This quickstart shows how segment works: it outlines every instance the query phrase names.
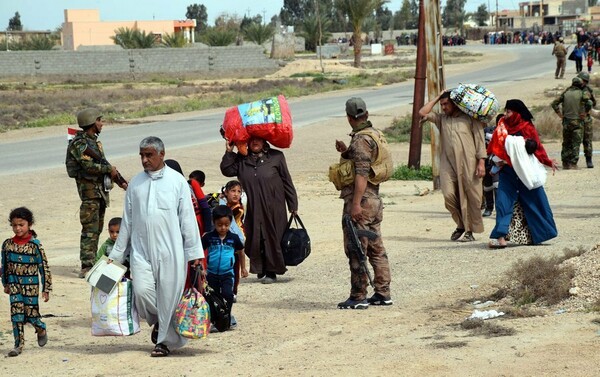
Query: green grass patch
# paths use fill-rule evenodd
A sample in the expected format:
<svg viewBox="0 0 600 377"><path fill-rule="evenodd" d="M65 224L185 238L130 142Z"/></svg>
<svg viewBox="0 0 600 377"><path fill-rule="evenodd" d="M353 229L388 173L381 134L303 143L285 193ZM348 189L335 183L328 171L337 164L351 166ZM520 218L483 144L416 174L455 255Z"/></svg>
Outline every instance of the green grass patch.
<svg viewBox="0 0 600 377"><path fill-rule="evenodd" d="M409 181L416 180L433 181L432 167L428 165L421 166L420 169L415 169L411 168L403 164L396 167L391 179L396 180L404 180Z"/></svg>
<svg viewBox="0 0 600 377"><path fill-rule="evenodd" d="M411 132L412 124L412 115L408 114L400 117L396 117L392 120L391 125L383 130L385 136L388 142L406 142L410 141ZM422 142L427 143L431 142L431 126L429 122L421 123L422 133Z"/></svg>

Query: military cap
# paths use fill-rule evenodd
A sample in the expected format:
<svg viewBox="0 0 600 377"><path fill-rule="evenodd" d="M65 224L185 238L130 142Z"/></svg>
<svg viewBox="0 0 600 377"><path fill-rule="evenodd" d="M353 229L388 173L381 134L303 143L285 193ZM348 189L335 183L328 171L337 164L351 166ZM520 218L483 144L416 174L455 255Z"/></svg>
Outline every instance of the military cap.
<svg viewBox="0 0 600 377"><path fill-rule="evenodd" d="M103 117L99 110L92 108L87 108L77 113L77 121L80 128L85 128L94 124L98 118Z"/></svg>
<svg viewBox="0 0 600 377"><path fill-rule="evenodd" d="M586 82L589 82L590 77L589 74L590 73L584 72L583 71L579 73L578 72L577 77Z"/></svg>
<svg viewBox="0 0 600 377"><path fill-rule="evenodd" d="M578 77L574 77L572 80L572 85L579 87L582 87L583 85L583 81L582 79Z"/></svg>
<svg viewBox="0 0 600 377"><path fill-rule="evenodd" d="M367 113L366 103L360 98L356 97L351 97L353 98L348 99L346 103L346 114L355 118L359 118Z"/></svg>
<svg viewBox="0 0 600 377"><path fill-rule="evenodd" d="M558 41L563 42L564 40L564 39L562 36L558 38Z"/></svg>

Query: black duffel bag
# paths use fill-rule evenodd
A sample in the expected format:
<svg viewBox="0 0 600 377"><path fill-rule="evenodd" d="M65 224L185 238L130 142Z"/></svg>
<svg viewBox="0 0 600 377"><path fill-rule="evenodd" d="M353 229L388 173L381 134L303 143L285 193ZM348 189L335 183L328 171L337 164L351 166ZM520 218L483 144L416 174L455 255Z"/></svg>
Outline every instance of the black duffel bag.
<svg viewBox="0 0 600 377"><path fill-rule="evenodd" d="M292 214L288 222L286 230L282 238L281 243L282 251L286 267L287 266L296 266L303 262L310 254L311 250L311 244L309 236L299 216ZM295 228L292 227L292 221L295 221Z"/></svg>

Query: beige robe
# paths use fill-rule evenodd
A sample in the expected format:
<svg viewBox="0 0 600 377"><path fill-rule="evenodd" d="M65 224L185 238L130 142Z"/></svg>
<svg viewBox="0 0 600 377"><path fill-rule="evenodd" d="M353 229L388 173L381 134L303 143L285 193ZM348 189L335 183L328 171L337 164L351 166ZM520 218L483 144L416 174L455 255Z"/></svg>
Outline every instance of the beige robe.
<svg viewBox="0 0 600 377"><path fill-rule="evenodd" d="M445 202L445 206L449 211L458 228L476 233L480 233L484 231L481 209L482 191L482 178L476 176L477 161L487 157L483 128L484 124L457 110L453 116L431 112L426 118L437 126L440 131L441 146L440 167L440 183Z"/></svg>

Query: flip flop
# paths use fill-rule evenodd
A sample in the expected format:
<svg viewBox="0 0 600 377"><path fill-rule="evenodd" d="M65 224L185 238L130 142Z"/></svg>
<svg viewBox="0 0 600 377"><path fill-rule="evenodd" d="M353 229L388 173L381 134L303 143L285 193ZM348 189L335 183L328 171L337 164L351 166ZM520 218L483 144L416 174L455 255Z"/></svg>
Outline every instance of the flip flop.
<svg viewBox="0 0 600 377"><path fill-rule="evenodd" d="M167 346L161 343L157 344L156 344L155 348L152 351L150 356L153 357L165 357L169 355L170 351Z"/></svg>
<svg viewBox="0 0 600 377"><path fill-rule="evenodd" d="M37 338L39 347L44 347L47 343L48 339L47 332L45 329L43 335L40 335L40 333L38 333Z"/></svg>
<svg viewBox="0 0 600 377"><path fill-rule="evenodd" d="M488 245L489 248L492 249L503 249L507 247L507 246L505 243L504 245L500 244L497 240L491 240Z"/></svg>
<svg viewBox="0 0 600 377"><path fill-rule="evenodd" d="M153 326L151 334L151 340L153 344L157 344L158 335L159 331L159 324L157 323Z"/></svg>

